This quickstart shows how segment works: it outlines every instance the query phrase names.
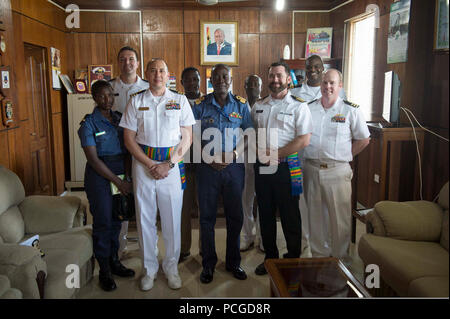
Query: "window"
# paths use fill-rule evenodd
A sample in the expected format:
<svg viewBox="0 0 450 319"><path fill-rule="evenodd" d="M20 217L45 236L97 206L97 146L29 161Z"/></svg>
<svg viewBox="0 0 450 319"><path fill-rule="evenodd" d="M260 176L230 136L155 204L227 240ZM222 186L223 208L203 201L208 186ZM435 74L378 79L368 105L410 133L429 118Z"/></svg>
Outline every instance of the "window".
<svg viewBox="0 0 450 319"><path fill-rule="evenodd" d="M370 120L372 116L373 88L374 71L375 35L375 20L376 18L374 14L370 14L355 18L348 21L346 27L346 37L348 45L346 48L346 63L344 67L345 79L347 79L344 84L348 99L354 103L359 104L366 120Z"/></svg>

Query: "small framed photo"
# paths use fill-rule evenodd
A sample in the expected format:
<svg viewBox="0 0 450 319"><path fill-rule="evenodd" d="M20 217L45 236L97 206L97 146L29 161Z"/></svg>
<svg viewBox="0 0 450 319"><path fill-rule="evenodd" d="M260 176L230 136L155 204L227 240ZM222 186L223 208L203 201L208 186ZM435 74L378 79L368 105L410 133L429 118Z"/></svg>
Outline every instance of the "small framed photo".
<svg viewBox="0 0 450 319"><path fill-rule="evenodd" d="M108 81L112 79L113 72L113 66L111 65L89 65L88 68L88 89L90 93L91 89L91 88L94 83L99 80L103 80Z"/></svg>
<svg viewBox="0 0 450 319"><path fill-rule="evenodd" d="M73 87L72 83L68 75L63 74L59 74L59 77L65 88L69 94L71 94L75 93L75 91Z"/></svg>
<svg viewBox="0 0 450 319"><path fill-rule="evenodd" d="M434 40L433 50L437 51L449 51L449 4L448 0L436 0L435 15Z"/></svg>
<svg viewBox="0 0 450 319"><path fill-rule="evenodd" d="M219 63L223 63L232 66L237 66L239 62L238 27L238 21L200 21L200 49L201 65L214 65Z"/></svg>
<svg viewBox="0 0 450 319"><path fill-rule="evenodd" d="M75 81L75 87L76 93L81 94L89 93L88 92L88 88L87 90L86 81L84 80L78 79L76 80Z"/></svg>

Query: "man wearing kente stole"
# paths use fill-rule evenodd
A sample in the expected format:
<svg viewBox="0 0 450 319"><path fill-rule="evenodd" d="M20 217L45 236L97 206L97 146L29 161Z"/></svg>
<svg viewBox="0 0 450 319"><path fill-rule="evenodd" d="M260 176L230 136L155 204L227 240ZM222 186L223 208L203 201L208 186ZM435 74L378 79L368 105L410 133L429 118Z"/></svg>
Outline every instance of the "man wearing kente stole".
<svg viewBox="0 0 450 319"><path fill-rule="evenodd" d="M255 165L255 187L260 217L261 234L265 251L265 259L272 258L279 258L279 253L276 243L276 211L279 211L288 252L282 257L286 258L298 258L301 253L301 219L299 207L299 196L302 192L302 175L301 166L298 156L298 152L309 144L311 133L313 129L311 115L307 103L290 93L288 89L291 80L289 67L283 62L276 62L270 66L268 79L270 95L256 102L251 113L255 128L258 132L258 160ZM263 275L267 273L263 262L255 270L256 275ZM275 170L267 170L271 166ZM265 139L266 143L260 143Z"/></svg>
<svg viewBox="0 0 450 319"><path fill-rule="evenodd" d="M173 289L179 289L182 283L178 273L178 261L180 253L180 229L183 192L185 185L184 166L182 160L184 153L189 150L192 139L192 126L195 122L191 108L187 99L184 95L175 93L166 88L169 75L167 64L161 59L155 59L147 64L146 77L150 84L149 89L136 93L128 103L120 124L124 129L124 138L126 147L133 156L132 170L136 208L136 218L144 272L141 282L141 289L145 291L151 289L159 267L157 256L155 252L157 241L156 215L159 208L164 243L166 250L162 265L163 270L168 280L169 287Z"/></svg>

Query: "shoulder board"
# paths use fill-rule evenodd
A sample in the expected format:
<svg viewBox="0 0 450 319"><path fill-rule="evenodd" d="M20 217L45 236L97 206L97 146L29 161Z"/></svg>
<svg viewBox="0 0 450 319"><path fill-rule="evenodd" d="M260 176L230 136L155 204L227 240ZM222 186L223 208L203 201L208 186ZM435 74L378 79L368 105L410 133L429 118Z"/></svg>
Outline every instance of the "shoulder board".
<svg viewBox="0 0 450 319"><path fill-rule="evenodd" d="M240 102L244 104L248 101L244 98L240 96L236 95L234 97Z"/></svg>
<svg viewBox="0 0 450 319"><path fill-rule="evenodd" d="M355 108L359 108L359 105L351 102L347 100L343 100L344 103L351 106Z"/></svg>
<svg viewBox="0 0 450 319"><path fill-rule="evenodd" d="M91 114L86 114L82 120L81 119L80 125L82 125L87 119L91 117Z"/></svg>
<svg viewBox="0 0 450 319"><path fill-rule="evenodd" d="M302 103L307 102L299 97L292 95L291 96L292 98Z"/></svg>
<svg viewBox="0 0 450 319"><path fill-rule="evenodd" d="M140 91L139 91L130 95L130 98L142 93L143 93L147 90L142 90Z"/></svg>
<svg viewBox="0 0 450 319"><path fill-rule="evenodd" d="M169 89L170 91L177 94L184 95L184 92L171 89Z"/></svg>
<svg viewBox="0 0 450 319"><path fill-rule="evenodd" d="M202 102L205 98L205 96L203 96L201 97L195 101L195 104L198 105L202 103Z"/></svg>
<svg viewBox="0 0 450 319"><path fill-rule="evenodd" d="M315 99L307 103L308 105L313 103L317 101L319 99Z"/></svg>
<svg viewBox="0 0 450 319"><path fill-rule="evenodd" d="M257 100L257 101L261 101L267 98L269 95L267 95L263 97Z"/></svg>

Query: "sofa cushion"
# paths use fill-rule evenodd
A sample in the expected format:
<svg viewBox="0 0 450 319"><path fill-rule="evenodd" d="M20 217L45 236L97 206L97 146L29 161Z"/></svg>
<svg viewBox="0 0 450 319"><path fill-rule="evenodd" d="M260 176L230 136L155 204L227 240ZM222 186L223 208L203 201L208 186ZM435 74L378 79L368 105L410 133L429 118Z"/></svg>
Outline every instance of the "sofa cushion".
<svg viewBox="0 0 450 319"><path fill-rule="evenodd" d="M49 251L53 249L65 249L74 252L78 258L77 264L82 265L88 261L92 257L93 253L93 247L92 238L89 227L80 227L78 228L74 228L67 231L53 234L45 235L40 238L40 246L42 250L46 255L48 250Z"/></svg>
<svg viewBox="0 0 450 319"><path fill-rule="evenodd" d="M13 206L2 213L0 213L0 236L4 243L18 243L24 237L25 229L24 222L21 214L17 206Z"/></svg>
<svg viewBox="0 0 450 319"><path fill-rule="evenodd" d="M407 296L410 283L417 278L428 276L449 276L449 257L448 253L439 243L429 242L404 241L385 237L375 236L371 234L366 234L361 237L358 248L359 254L365 265L372 264L378 265L380 269L380 275L389 286L396 291L399 296Z"/></svg>
<svg viewBox="0 0 450 319"><path fill-rule="evenodd" d="M442 221L442 210L440 206L435 203L426 201L401 202L387 201L377 202L375 206L376 212L383 223L387 237L391 237L397 239L404 239L418 241L433 241L438 242L440 238Z"/></svg>
<svg viewBox="0 0 450 319"><path fill-rule="evenodd" d="M444 213L443 218L442 225L440 242L441 246L445 248L448 252L449 248L449 210L447 209Z"/></svg>
<svg viewBox="0 0 450 319"><path fill-rule="evenodd" d="M446 210L450 209L449 208L449 182L447 182L442 188L439 194L438 200L438 204Z"/></svg>
<svg viewBox="0 0 450 319"><path fill-rule="evenodd" d="M25 191L23 186L18 176L13 172L3 166L0 165L0 214L5 211L12 206L18 205L25 197Z"/></svg>
<svg viewBox="0 0 450 319"><path fill-rule="evenodd" d="M413 280L410 285L408 293L408 296L413 297L449 297L449 277L441 276L435 276L431 277L424 277Z"/></svg>

